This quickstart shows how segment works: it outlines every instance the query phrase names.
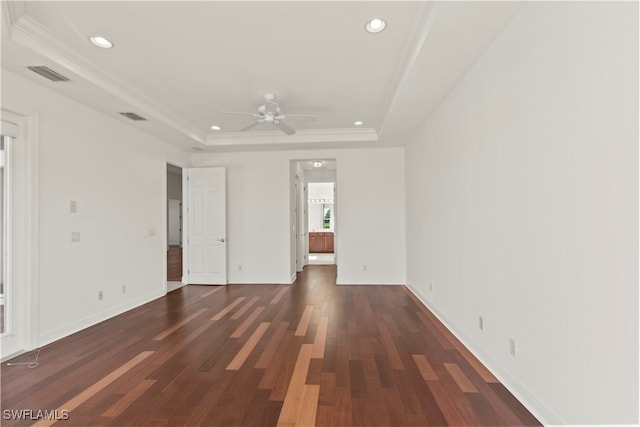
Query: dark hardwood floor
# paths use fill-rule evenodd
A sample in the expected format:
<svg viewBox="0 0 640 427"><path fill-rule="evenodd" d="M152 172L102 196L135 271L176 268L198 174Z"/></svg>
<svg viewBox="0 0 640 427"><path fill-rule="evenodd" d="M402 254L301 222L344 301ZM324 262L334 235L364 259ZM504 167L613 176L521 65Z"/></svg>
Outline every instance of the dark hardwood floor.
<svg viewBox="0 0 640 427"><path fill-rule="evenodd" d="M171 245L167 251L167 281L182 281L182 247L178 245Z"/></svg>
<svg viewBox="0 0 640 427"><path fill-rule="evenodd" d="M42 348L38 367L30 369L25 365L1 366L3 426L54 424L48 420L6 420L7 410L32 410L35 417L38 410L58 410L59 426L330 426L539 425L538 421L402 286L335 286L335 266L308 266L293 285L231 285L224 287L189 286ZM33 359L32 353L15 358L14 362Z"/></svg>

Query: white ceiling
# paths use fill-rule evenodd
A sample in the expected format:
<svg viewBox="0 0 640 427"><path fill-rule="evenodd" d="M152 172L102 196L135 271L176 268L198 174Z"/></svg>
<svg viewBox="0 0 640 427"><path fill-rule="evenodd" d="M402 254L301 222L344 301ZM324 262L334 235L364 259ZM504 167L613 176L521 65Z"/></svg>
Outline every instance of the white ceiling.
<svg viewBox="0 0 640 427"><path fill-rule="evenodd" d="M458 3L354 1L328 2L289 1L285 2L144 1L3 2L2 67L48 87L186 149L211 151L388 146L403 145L516 13L521 4L505 2L462 2ZM283 112L318 115L317 121L288 118L287 123L298 131L290 137L264 123L245 132L236 132L252 122L252 117L220 114L222 110L254 112L267 92L275 93ZM45 65L70 78L71 82L51 82L25 68L30 65ZM378 35L364 32L364 24L375 16L387 20L387 29ZM113 41L114 49L104 50L89 44L88 37L99 33ZM133 122L116 114L127 110L149 119L145 122ZM213 123L222 127L221 133L209 130ZM362 120L365 126L353 127L353 121Z"/></svg>

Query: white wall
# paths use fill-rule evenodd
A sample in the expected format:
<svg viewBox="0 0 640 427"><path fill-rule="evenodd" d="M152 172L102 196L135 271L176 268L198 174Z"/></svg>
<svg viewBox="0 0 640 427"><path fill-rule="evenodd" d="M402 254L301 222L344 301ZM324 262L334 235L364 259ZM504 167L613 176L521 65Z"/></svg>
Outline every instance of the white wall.
<svg viewBox="0 0 640 427"><path fill-rule="evenodd" d="M529 3L467 74L407 146L406 157L408 283L543 421L550 423L589 424L638 423L638 3ZM509 337L517 339L517 357L509 355ZM485 318L485 332L478 330L479 315Z"/></svg>
<svg viewBox="0 0 640 427"><path fill-rule="evenodd" d="M9 72L2 70L2 106L39 114L39 156L40 254L39 283L40 306L37 315L39 319L39 345L45 344L164 294L165 284L164 270L165 252L164 241L166 198L166 161L187 165L188 156L158 139ZM71 231L81 232L81 242L71 243ZM71 200L77 201L78 213L71 214L68 207ZM104 291L104 300L98 301L98 290ZM157 235L149 237L149 229L155 229ZM126 294L121 293L124 283L128 286Z"/></svg>
<svg viewBox="0 0 640 427"><path fill-rule="evenodd" d="M338 284L401 284L405 283L404 270L404 184L403 179L404 157L402 148L381 149L298 151L242 153L198 153L191 156L194 166L227 166L227 214L229 283L288 283L295 271L291 271L290 212L290 160L322 158L336 158L338 165L337 175L339 216L336 246L340 255L338 266ZM379 208L381 199L387 201L384 209ZM362 270L365 263L368 271Z"/></svg>
<svg viewBox="0 0 640 427"><path fill-rule="evenodd" d="M167 172L167 195L168 199L182 200L182 176L171 172Z"/></svg>

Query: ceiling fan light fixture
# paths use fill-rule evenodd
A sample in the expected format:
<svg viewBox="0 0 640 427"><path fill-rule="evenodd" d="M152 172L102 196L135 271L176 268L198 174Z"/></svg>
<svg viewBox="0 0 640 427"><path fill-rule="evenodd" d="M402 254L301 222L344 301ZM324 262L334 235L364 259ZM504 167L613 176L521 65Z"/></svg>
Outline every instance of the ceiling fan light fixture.
<svg viewBox="0 0 640 427"><path fill-rule="evenodd" d="M383 20L379 18L372 18L365 26L365 30L370 33L378 33L383 31L386 27L386 22Z"/></svg>
<svg viewBox="0 0 640 427"><path fill-rule="evenodd" d="M360 120L356 121L352 124L357 127L363 126L364 122L362 121L358 121Z"/></svg>
<svg viewBox="0 0 640 427"><path fill-rule="evenodd" d="M96 46L103 48L108 49L113 47L113 43L105 37L97 35L93 35L95 36L91 36L89 40Z"/></svg>
<svg viewBox="0 0 640 427"><path fill-rule="evenodd" d="M221 129L221 127L216 125L213 125L209 128L212 130L216 131L220 131Z"/></svg>

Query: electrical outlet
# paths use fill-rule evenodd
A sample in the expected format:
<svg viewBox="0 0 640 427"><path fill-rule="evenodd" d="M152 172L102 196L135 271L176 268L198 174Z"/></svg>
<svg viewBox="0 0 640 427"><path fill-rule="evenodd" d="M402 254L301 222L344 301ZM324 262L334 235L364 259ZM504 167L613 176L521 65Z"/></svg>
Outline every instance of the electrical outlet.
<svg viewBox="0 0 640 427"><path fill-rule="evenodd" d="M77 201L70 201L70 213L77 213Z"/></svg>
<svg viewBox="0 0 640 427"><path fill-rule="evenodd" d="M512 338L510 338L509 343L509 351L511 355L515 357L516 355L516 341Z"/></svg>
<svg viewBox="0 0 640 427"><path fill-rule="evenodd" d="M148 230L148 233L149 237L152 237L156 235L156 230L153 228L152 228Z"/></svg>
<svg viewBox="0 0 640 427"><path fill-rule="evenodd" d="M479 316L478 321L479 322L478 325L480 330L483 331L484 329L484 320L482 316Z"/></svg>
<svg viewBox="0 0 640 427"><path fill-rule="evenodd" d="M76 231L73 231L71 235L71 242L79 242L81 237L80 232Z"/></svg>
<svg viewBox="0 0 640 427"><path fill-rule="evenodd" d="M98 300L103 300L103 291L98 291Z"/></svg>
<svg viewBox="0 0 640 427"><path fill-rule="evenodd" d="M123 294L126 293L126 289L127 285L125 284L123 284L122 287L122 292Z"/></svg>
<svg viewBox="0 0 640 427"><path fill-rule="evenodd" d="M367 264L363 265L363 271L367 271L367 265L365 265Z"/></svg>

